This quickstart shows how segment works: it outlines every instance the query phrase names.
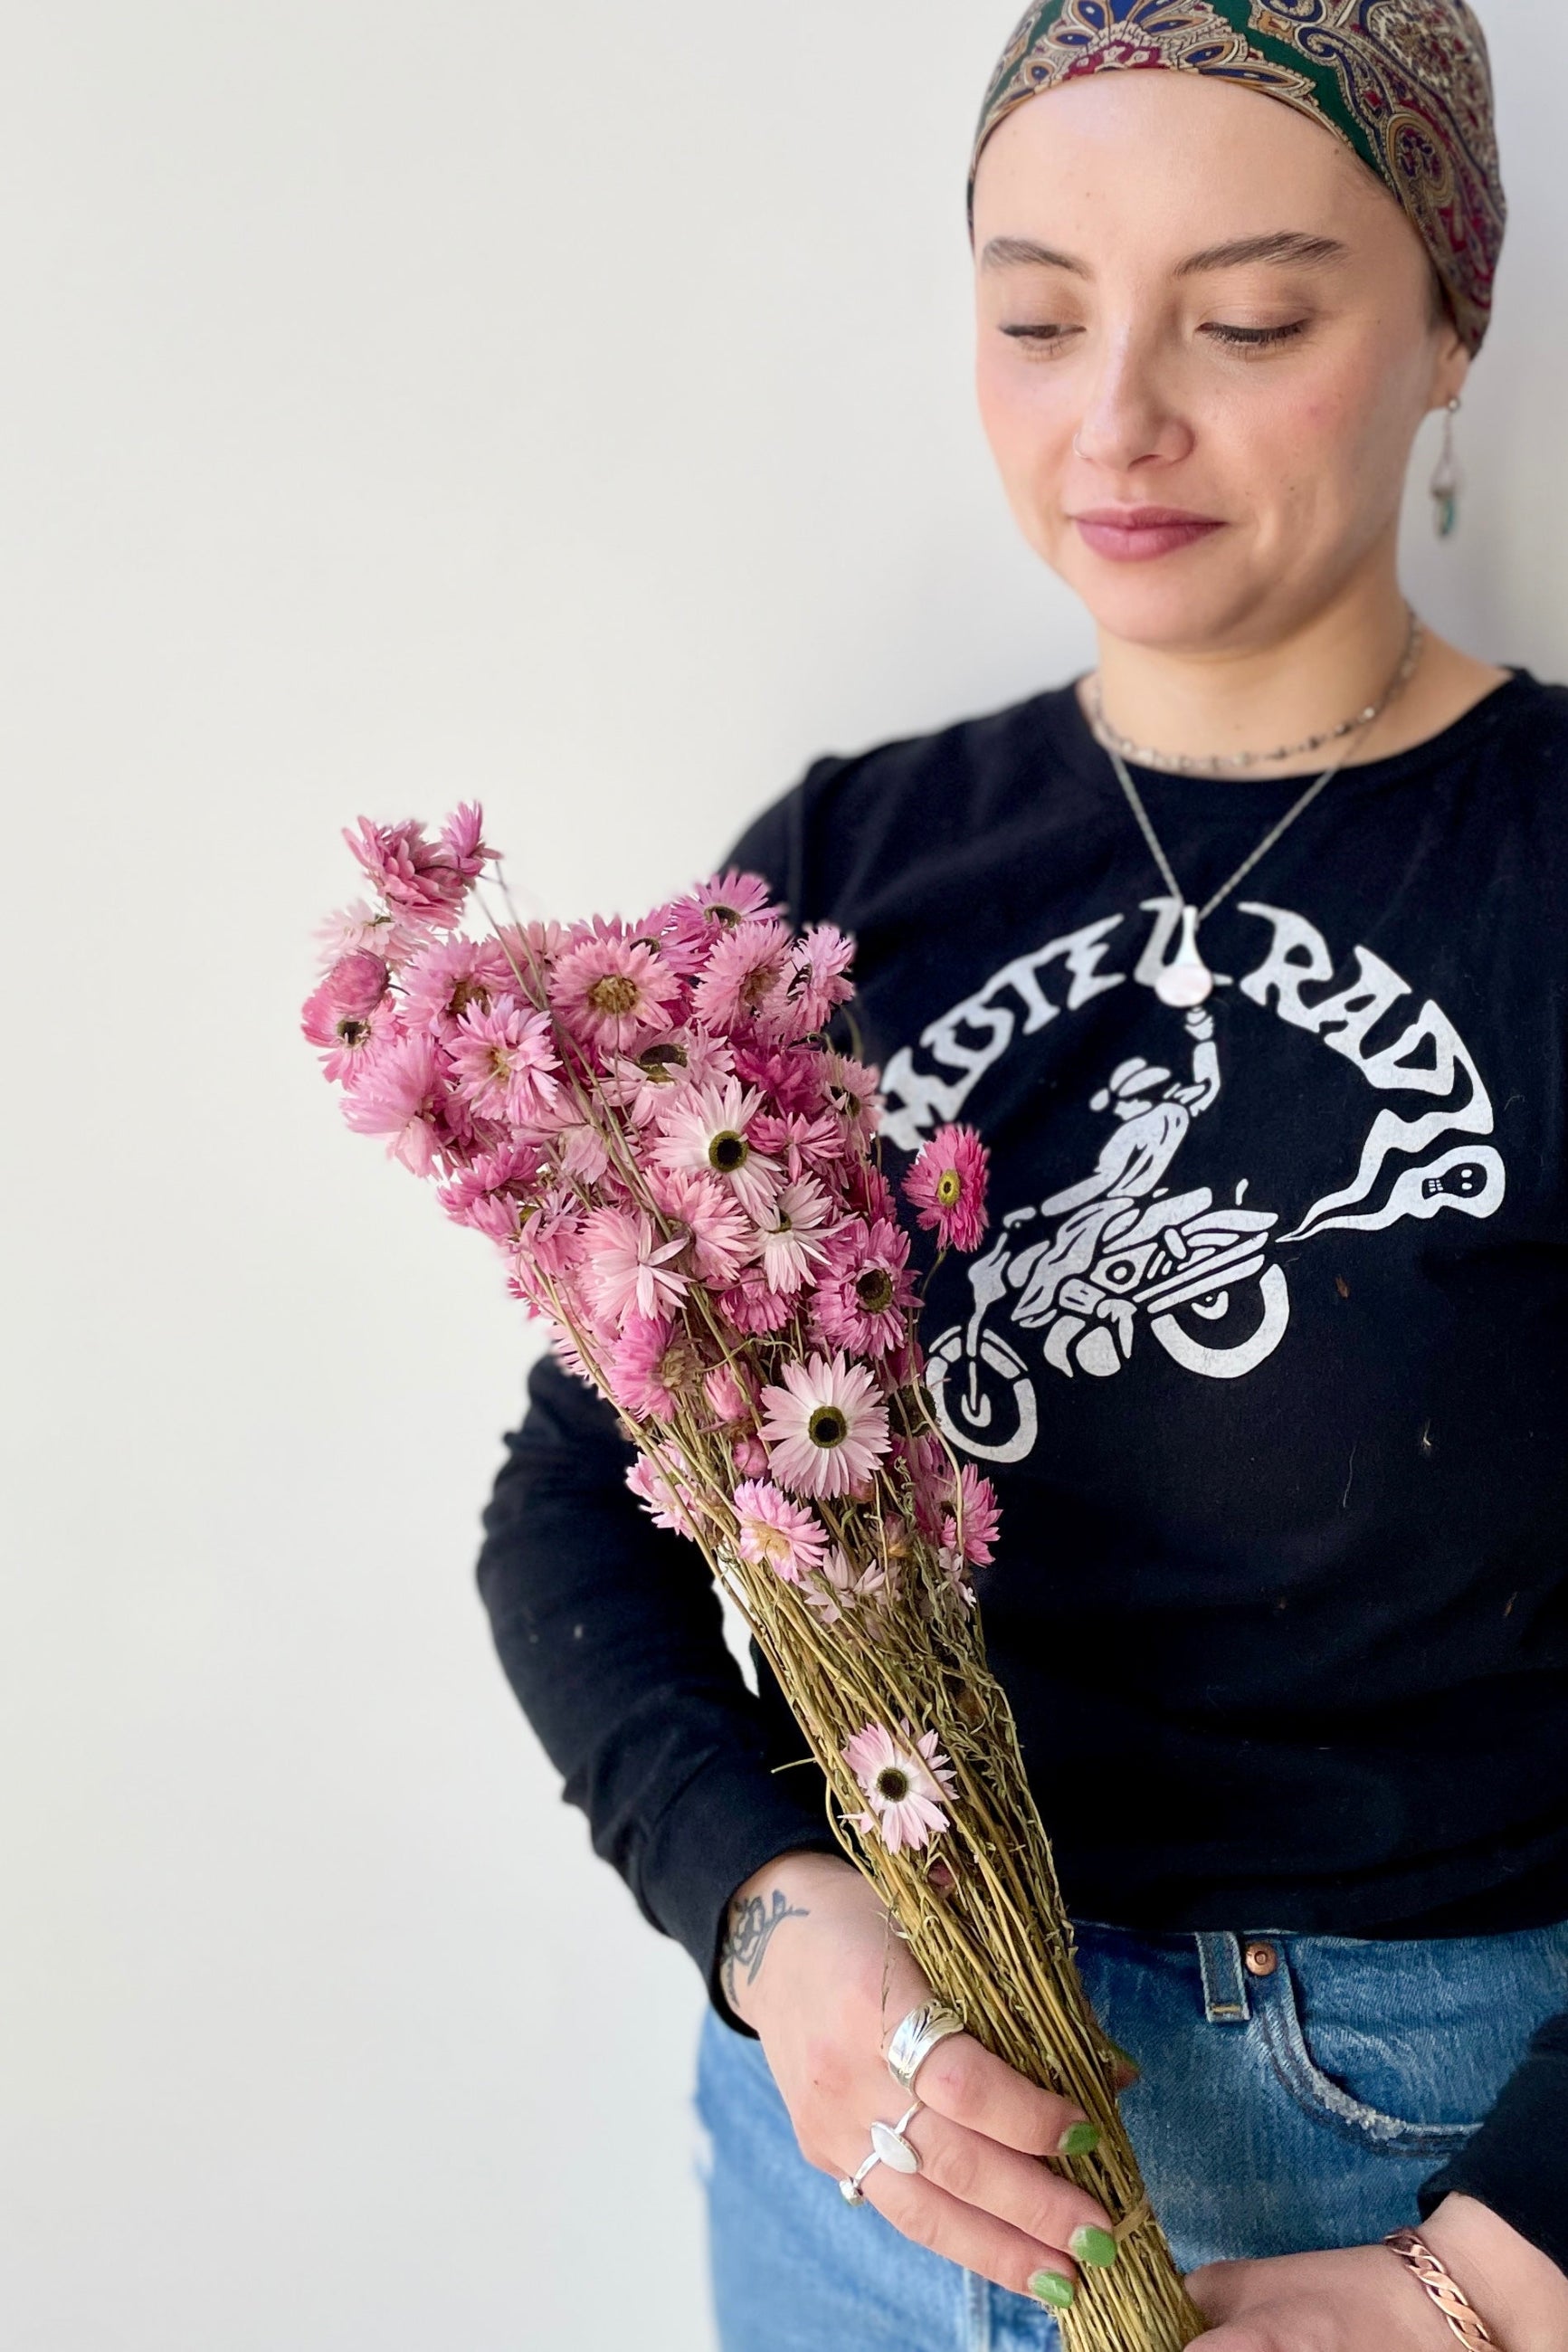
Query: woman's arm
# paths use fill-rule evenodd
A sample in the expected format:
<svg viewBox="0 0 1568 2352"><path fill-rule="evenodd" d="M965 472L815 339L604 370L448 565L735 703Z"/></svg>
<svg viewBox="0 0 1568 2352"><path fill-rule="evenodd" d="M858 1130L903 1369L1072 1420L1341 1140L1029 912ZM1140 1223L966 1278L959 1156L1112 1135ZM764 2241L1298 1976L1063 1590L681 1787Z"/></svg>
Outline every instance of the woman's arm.
<svg viewBox="0 0 1568 2352"><path fill-rule="evenodd" d="M716 1999L717 1946L733 1889L778 1854L798 1849L838 1852L824 1813L823 1785L803 1741L784 1753L728 1650L708 1570L694 1545L653 1527L622 1484L632 1455L607 1406L549 1357L533 1370L528 1414L514 1433L486 1510L477 1576L499 1656L515 1693L564 1781L564 1796L587 1814L596 1851L623 1875L647 1918L690 1951Z"/></svg>

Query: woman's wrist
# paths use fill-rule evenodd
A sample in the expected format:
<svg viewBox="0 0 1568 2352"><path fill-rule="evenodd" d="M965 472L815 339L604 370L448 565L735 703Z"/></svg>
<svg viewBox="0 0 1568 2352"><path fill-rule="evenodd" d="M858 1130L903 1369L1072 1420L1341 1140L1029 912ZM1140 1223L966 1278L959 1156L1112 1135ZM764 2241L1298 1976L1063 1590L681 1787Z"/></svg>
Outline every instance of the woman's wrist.
<svg viewBox="0 0 1568 2352"><path fill-rule="evenodd" d="M1465 2294L1502 2352L1562 2352L1568 2344L1568 2274L1492 2210L1471 2198L1456 2195L1447 2198L1419 2232Z"/></svg>
<svg viewBox="0 0 1568 2352"><path fill-rule="evenodd" d="M757 2029L764 1978L776 1939L796 1923L807 1920L824 1899L839 1894L844 1876L859 1877L848 1862L820 1852L800 1849L775 1858L741 1885L730 1900L720 1941L719 1979L728 2007L747 2025Z"/></svg>

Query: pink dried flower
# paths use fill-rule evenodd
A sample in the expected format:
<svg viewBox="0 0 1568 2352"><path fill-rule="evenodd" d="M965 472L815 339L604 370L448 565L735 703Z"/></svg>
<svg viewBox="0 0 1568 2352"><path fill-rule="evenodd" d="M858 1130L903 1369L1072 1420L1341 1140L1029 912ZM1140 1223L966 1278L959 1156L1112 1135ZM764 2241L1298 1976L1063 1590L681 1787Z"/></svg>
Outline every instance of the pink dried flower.
<svg viewBox="0 0 1568 2352"><path fill-rule="evenodd" d="M967 1464L960 1469L956 1511L948 1512L942 1529L942 1544L971 1566L990 1565L1000 1524L1000 1507L993 1484Z"/></svg>
<svg viewBox="0 0 1568 2352"><path fill-rule="evenodd" d="M764 1387L760 1402L764 1417L761 1431L777 1483L794 1493L812 1496L840 1497L864 1492L889 1446L889 1415L871 1372L839 1354L831 1359L821 1355L782 1367L781 1384Z"/></svg>
<svg viewBox="0 0 1568 2352"><path fill-rule="evenodd" d="M875 1134L883 1108L878 1090L878 1073L856 1060L835 1054L829 1056L825 1084L831 1107L858 1142L867 1142Z"/></svg>
<svg viewBox="0 0 1568 2352"><path fill-rule="evenodd" d="M387 1152L422 1178L430 1172L444 1142L445 1087L439 1049L434 1041L422 1034L395 1038L367 1065L355 1088L346 1096L343 1107L346 1122L357 1132L387 1138Z"/></svg>
<svg viewBox="0 0 1568 2352"><path fill-rule="evenodd" d="M515 1003L485 1011L476 1004L461 1015L448 1047L455 1088L476 1113L524 1126L549 1119L558 1102L559 1066L553 1050L551 1026L546 1014L521 1009Z"/></svg>
<svg viewBox="0 0 1568 2352"><path fill-rule="evenodd" d="M324 1053L323 1072L330 1081L354 1088L375 1054L403 1034L405 1024L393 999L383 992L387 967L382 959L361 950L342 958L301 1008L301 1030L308 1040ZM372 968L382 975L382 990L371 997Z"/></svg>
<svg viewBox="0 0 1568 2352"><path fill-rule="evenodd" d="M886 1587L886 1572L881 1563L875 1561L858 1572L841 1548L833 1545L821 1567L821 1581L807 1590L805 1599L830 1626L838 1623L859 1603L882 1598Z"/></svg>
<svg viewBox="0 0 1568 2352"><path fill-rule="evenodd" d="M660 1115L659 1133L653 1145L653 1160L665 1168L710 1173L727 1188L752 1218L765 1219L778 1190L776 1164L751 1142L750 1129L761 1108L760 1097L732 1080L723 1087L686 1084Z"/></svg>
<svg viewBox="0 0 1568 2352"><path fill-rule="evenodd" d="M518 1000L520 991L503 951L494 939L476 940L458 933L429 941L412 961L402 976L405 1015L411 1027L427 1029L449 1041L462 1015L472 1010L485 1012Z"/></svg>
<svg viewBox="0 0 1568 2352"><path fill-rule="evenodd" d="M697 1018L707 1026L726 1032L746 1027L758 1016L785 979L791 940L788 926L775 918L743 921L737 929L718 936L703 972L695 984L693 1003Z"/></svg>
<svg viewBox="0 0 1568 2352"><path fill-rule="evenodd" d="M727 1361L714 1367L706 1375L705 1388L707 1402L720 1423L728 1424L749 1421L756 1409L756 1401L736 1366Z"/></svg>
<svg viewBox="0 0 1568 2352"><path fill-rule="evenodd" d="M733 1440L730 1450L734 1474L737 1480L754 1479L765 1475L768 1468L768 1455L759 1440L751 1435L740 1435Z"/></svg>
<svg viewBox="0 0 1568 2352"><path fill-rule="evenodd" d="M670 1477L648 1455L641 1455L626 1475L625 1484L651 1514L655 1525L695 1541L699 1532L694 1514L696 1500L690 1491Z"/></svg>
<svg viewBox="0 0 1568 2352"><path fill-rule="evenodd" d="M821 1565L827 1541L826 1533L813 1513L789 1500L773 1484L749 1480L737 1488L733 1498L738 1527L737 1551L744 1560L771 1568L783 1580L800 1585L810 1572Z"/></svg>
<svg viewBox="0 0 1568 2352"><path fill-rule="evenodd" d="M967 1252L976 1250L986 1230L988 1153L973 1129L948 1125L931 1137L904 1181L904 1196L916 1211L921 1227L936 1232L940 1244Z"/></svg>
<svg viewBox="0 0 1568 2352"><path fill-rule="evenodd" d="M606 931L579 940L560 955L550 977L549 991L552 1006L565 1027L592 1052L603 1055L634 1055L647 1041L674 1025L683 994L682 982L648 941L629 940Z"/></svg>
<svg viewBox="0 0 1568 2352"><path fill-rule="evenodd" d="M703 1379L706 1368L700 1351L685 1327L664 1317L651 1321L636 1315L629 1318L612 1352L608 1370L612 1391L621 1409L637 1418L672 1419L682 1398L689 1396Z"/></svg>
<svg viewBox="0 0 1568 2352"><path fill-rule="evenodd" d="M430 842L422 824L413 819L390 827L361 816L358 835L344 827L344 838L370 880L377 887L389 908L413 923L447 930L455 923L473 882L493 853L481 840L482 813L477 804L464 804L449 821L437 840Z"/></svg>
<svg viewBox="0 0 1568 2352"><path fill-rule="evenodd" d="M924 1429L912 1437L895 1436L892 1442L894 1454L902 1464L910 1483L917 1526L928 1539L939 1542L943 1520L952 1502L951 1469L941 1439Z"/></svg>
<svg viewBox="0 0 1568 2352"><path fill-rule="evenodd" d="M783 1117L759 1116L753 1129L758 1147L780 1163L790 1181L812 1171L836 1181L851 1149L851 1140L838 1118L830 1111L810 1118L798 1113Z"/></svg>
<svg viewBox="0 0 1568 2352"><path fill-rule="evenodd" d="M738 1280L723 1291L718 1299L719 1314L738 1332L754 1338L778 1335L791 1323L794 1314L794 1300L770 1287L759 1268L745 1268Z"/></svg>
<svg viewBox="0 0 1568 2352"><path fill-rule="evenodd" d="M541 1156L538 1147L528 1140L515 1139L482 1155L437 1189L444 1211L456 1222L485 1233L502 1246L515 1246L536 1207L541 1170Z"/></svg>
<svg viewBox="0 0 1568 2352"><path fill-rule="evenodd" d="M915 1305L914 1286L907 1270L909 1237L885 1219L870 1225L857 1218L840 1224L829 1245L829 1267L811 1297L812 1326L828 1343L864 1356L883 1357L907 1338Z"/></svg>
<svg viewBox="0 0 1568 2352"><path fill-rule="evenodd" d="M746 1035L735 1041L732 1048L736 1072L745 1084L762 1092L786 1118L813 1119L823 1110L824 1094L821 1051Z"/></svg>
<svg viewBox="0 0 1568 2352"><path fill-rule="evenodd" d="M694 971L699 969L718 940L745 921L773 914L768 885L758 877L741 874L732 869L704 882L696 890L662 908L650 920L650 928L656 924L666 939L672 960L679 960L682 969Z"/></svg>
<svg viewBox="0 0 1568 2352"><path fill-rule="evenodd" d="M684 1235L666 1240L645 1212L630 1214L613 1208L601 1208L588 1216L582 1231L582 1281L600 1314L620 1325L633 1314L655 1321L666 1308L677 1307L687 1287L687 1280L670 1262L685 1246Z"/></svg>
<svg viewBox="0 0 1568 2352"><path fill-rule="evenodd" d="M956 1780L933 1729L916 1738L906 1720L899 1737L884 1726L869 1724L847 1742L841 1753L869 1801L872 1811L855 1818L853 1824L862 1835L878 1834L890 1852L922 1849L951 1825L940 1800L956 1794Z"/></svg>
<svg viewBox="0 0 1568 2352"><path fill-rule="evenodd" d="M782 1188L769 1217L758 1226L762 1270L768 1286L787 1296L795 1294L811 1276L813 1269L825 1262L828 1253L828 1235L834 1213L826 1192L812 1178L803 1178Z"/></svg>
<svg viewBox="0 0 1568 2352"><path fill-rule="evenodd" d="M775 1033L793 1041L821 1031L834 1008L852 998L854 989L845 976L853 960L856 943L834 926L826 923L810 926L792 949L788 969L764 1007L767 1024Z"/></svg>
<svg viewBox="0 0 1568 2352"><path fill-rule="evenodd" d="M383 959L392 969L398 969L425 943L428 935L422 926L406 923L389 908L373 908L361 898L329 916L316 932L321 967L326 970L350 952L365 950Z"/></svg>
<svg viewBox="0 0 1568 2352"><path fill-rule="evenodd" d="M716 1179L690 1171L654 1168L645 1171L650 1192L670 1226L689 1237L695 1270L703 1282L718 1287L733 1283L757 1253L758 1236L734 1197Z"/></svg>

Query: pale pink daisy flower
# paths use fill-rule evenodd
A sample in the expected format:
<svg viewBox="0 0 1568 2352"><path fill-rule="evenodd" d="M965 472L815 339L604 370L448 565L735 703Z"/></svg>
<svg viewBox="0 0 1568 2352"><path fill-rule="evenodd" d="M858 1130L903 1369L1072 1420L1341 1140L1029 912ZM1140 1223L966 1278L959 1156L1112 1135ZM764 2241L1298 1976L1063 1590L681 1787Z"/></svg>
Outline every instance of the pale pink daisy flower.
<svg viewBox="0 0 1568 2352"><path fill-rule="evenodd" d="M789 1500L772 1484L752 1480L738 1486L732 1498L738 1525L737 1550L743 1560L769 1567L785 1581L800 1585L810 1572L821 1565L828 1538L814 1514Z"/></svg>
<svg viewBox="0 0 1568 2352"><path fill-rule="evenodd" d="M514 1003L489 1010L475 1005L462 1014L447 1045L455 1088L474 1110L518 1126L549 1119L557 1103L559 1066L553 1050L551 1025L544 1013L524 1010Z"/></svg>
<svg viewBox="0 0 1568 2352"><path fill-rule="evenodd" d="M904 1180L903 1190L922 1227L936 1232L940 1244L967 1252L976 1250L986 1230L988 1153L973 1129L947 1125L930 1139Z"/></svg>
<svg viewBox="0 0 1568 2352"><path fill-rule="evenodd" d="M394 1039L368 1064L356 1087L344 1097L344 1117L354 1132L387 1138L387 1153L422 1178L430 1172L445 1141L444 1116L445 1089L439 1046L428 1036L411 1035Z"/></svg>
<svg viewBox="0 0 1568 2352"><path fill-rule="evenodd" d="M316 930L320 965L327 969L349 953L364 950L383 959L392 968L398 969L426 944L429 935L423 926L403 922L392 909L373 908L361 898L330 915Z"/></svg>
<svg viewBox="0 0 1568 2352"><path fill-rule="evenodd" d="M856 1218L841 1224L831 1239L828 1268L810 1301L813 1327L830 1345L846 1347L854 1353L882 1358L908 1338L915 1304L914 1284L908 1273L908 1236L885 1219L870 1225Z"/></svg>
<svg viewBox="0 0 1568 2352"><path fill-rule="evenodd" d="M723 1086L685 1085L660 1116L660 1131L651 1149L655 1162L673 1170L692 1170L715 1175L736 1197L750 1217L765 1219L777 1190L776 1164L751 1143L749 1130L761 1108L761 1097L733 1080Z"/></svg>
<svg viewBox="0 0 1568 2352"><path fill-rule="evenodd" d="M906 1720L899 1736L882 1725L869 1724L847 1742L841 1753L869 1801L872 1811L854 1819L853 1824L862 1835L878 1834L890 1853L922 1849L951 1825L940 1800L956 1795L956 1777L933 1729L916 1738Z"/></svg>
<svg viewBox="0 0 1568 2352"><path fill-rule="evenodd" d="M812 1171L832 1180L849 1153L850 1140L837 1118L829 1111L810 1117L797 1112L781 1117L763 1114L755 1123L754 1133L758 1147L779 1162L790 1181Z"/></svg>
<svg viewBox="0 0 1568 2352"><path fill-rule="evenodd" d="M782 1367L782 1384L767 1386L761 1393L762 1433L776 1480L791 1492L811 1496L839 1497L863 1492L889 1447L889 1416L873 1374L862 1366L851 1364L841 1353L831 1359L821 1355Z"/></svg>
<svg viewBox="0 0 1568 2352"><path fill-rule="evenodd" d="M767 1452L758 1440L752 1436L741 1435L734 1440L731 1446L731 1455L735 1475L738 1481L764 1476L768 1466Z"/></svg>
<svg viewBox="0 0 1568 2352"><path fill-rule="evenodd" d="M550 1139L562 1177L587 1187L599 1183L609 1169L609 1154L598 1128L591 1121L573 1121L559 1128Z"/></svg>
<svg viewBox="0 0 1568 2352"><path fill-rule="evenodd" d="M745 1027L756 1019L781 985L787 973L791 937L787 924L776 919L748 920L719 937L694 989L693 1003L697 1018L708 1026L725 1032Z"/></svg>
<svg viewBox="0 0 1568 2352"><path fill-rule="evenodd" d="M716 1179L690 1171L653 1168L646 1171L650 1192L670 1225L689 1236L695 1272L704 1282L719 1287L733 1283L758 1251L758 1234L731 1193Z"/></svg>
<svg viewBox="0 0 1568 2352"><path fill-rule="evenodd" d="M630 1213L611 1207L591 1212L582 1228L584 1285L600 1313L622 1325L632 1314L655 1321L666 1308L677 1307L686 1289L688 1281L670 1262L685 1247L685 1236L665 1239L646 1212Z"/></svg>
<svg viewBox="0 0 1568 2352"><path fill-rule="evenodd" d="M706 1368L698 1348L684 1327L665 1318L650 1320L635 1315L629 1318L612 1350L607 1370L613 1396L622 1410L636 1418L672 1419L682 1398L689 1397L703 1379Z"/></svg>
<svg viewBox="0 0 1568 2352"><path fill-rule="evenodd" d="M649 942L606 934L580 940L562 952L551 974L549 991L553 1008L567 1029L592 1052L608 1055L634 1055L649 1039L674 1024L683 993L682 982Z"/></svg>
<svg viewBox="0 0 1568 2352"><path fill-rule="evenodd" d="M567 1281L581 1263L585 1213L574 1193L566 1189L552 1189L542 1195L537 1213L524 1223L519 1233L518 1263L525 1273L536 1268L538 1276L556 1286Z"/></svg>
<svg viewBox="0 0 1568 2352"><path fill-rule="evenodd" d="M944 1521L941 1538L945 1547L957 1554L967 1565L983 1566L991 1564L1000 1523L1000 1508L993 1484L968 1464L960 1469L956 1510L949 1511Z"/></svg>
<svg viewBox="0 0 1568 2352"><path fill-rule="evenodd" d="M689 1061L688 1048L681 1037L673 1036L647 1045L633 1056L618 1057L608 1064L603 1087L606 1098L622 1112L631 1126L639 1129L652 1125L674 1088L685 1081Z"/></svg>
<svg viewBox="0 0 1568 2352"><path fill-rule="evenodd" d="M812 1179L805 1177L782 1188L770 1215L758 1226L762 1270L768 1287L786 1295L793 1295L810 1278L814 1268L827 1261L828 1236L834 1212L826 1192Z"/></svg>
<svg viewBox="0 0 1568 2352"><path fill-rule="evenodd" d="M421 824L413 820L385 826L361 815L357 835L346 826L342 834L355 857L391 909L414 923L449 929L459 914L472 883L494 853L481 841L482 812L477 804L463 804L447 823L437 841L429 841Z"/></svg>

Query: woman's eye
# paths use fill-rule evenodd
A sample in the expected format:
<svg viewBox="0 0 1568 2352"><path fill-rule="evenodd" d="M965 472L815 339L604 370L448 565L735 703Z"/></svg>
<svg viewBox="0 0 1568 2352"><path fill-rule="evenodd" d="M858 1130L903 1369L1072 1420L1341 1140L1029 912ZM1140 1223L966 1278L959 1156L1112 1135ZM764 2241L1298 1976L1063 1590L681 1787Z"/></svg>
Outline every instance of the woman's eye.
<svg viewBox="0 0 1568 2352"><path fill-rule="evenodd" d="M1238 348L1257 349L1278 345L1298 337L1304 332L1309 322L1304 319L1283 326L1270 328L1238 327L1213 321L1201 331L1222 342Z"/></svg>
<svg viewBox="0 0 1568 2352"><path fill-rule="evenodd" d="M1002 333L1011 339L1032 344L1038 347L1061 344L1080 330L1056 323L1039 324L1019 322L1004 324L1001 329Z"/></svg>

